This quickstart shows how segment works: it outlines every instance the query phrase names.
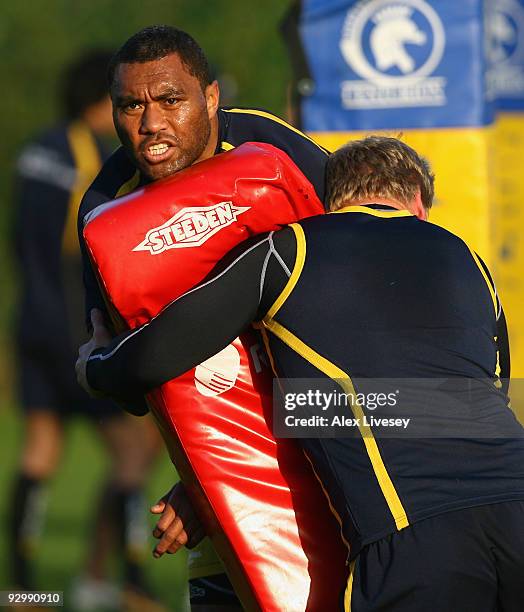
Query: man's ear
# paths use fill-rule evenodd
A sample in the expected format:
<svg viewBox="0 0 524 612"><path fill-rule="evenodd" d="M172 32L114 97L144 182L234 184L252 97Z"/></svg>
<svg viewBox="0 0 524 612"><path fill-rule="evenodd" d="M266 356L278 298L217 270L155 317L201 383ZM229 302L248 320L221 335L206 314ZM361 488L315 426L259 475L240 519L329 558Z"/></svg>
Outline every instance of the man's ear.
<svg viewBox="0 0 524 612"><path fill-rule="evenodd" d="M427 220L428 216L428 212L422 202L420 189L418 190L416 195L411 204L410 209L413 214L420 220Z"/></svg>
<svg viewBox="0 0 524 612"><path fill-rule="evenodd" d="M205 90L205 94L208 116L210 120L215 117L218 109L219 103L219 89L218 82L215 80L207 86Z"/></svg>

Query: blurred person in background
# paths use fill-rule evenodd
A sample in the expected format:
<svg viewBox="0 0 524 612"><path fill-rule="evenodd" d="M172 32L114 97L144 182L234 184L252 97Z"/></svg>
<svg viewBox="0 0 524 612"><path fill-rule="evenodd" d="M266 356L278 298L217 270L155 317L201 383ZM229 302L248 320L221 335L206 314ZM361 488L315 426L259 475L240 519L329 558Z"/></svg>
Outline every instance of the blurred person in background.
<svg viewBox="0 0 524 612"><path fill-rule="evenodd" d="M75 608L84 610L114 607L129 609L154 609L156 605L145 586L142 567L147 539L147 526L141 489L159 447L156 429L149 420L140 420L124 413L112 402L92 400L76 383L73 366L76 348L84 336L82 270L76 227L76 219L81 197L111 152L108 146L114 138L110 99L107 90L106 71L111 52L94 50L84 54L66 69L61 83L62 120L38 136L25 147L17 162L15 249L18 256L21 291L17 329L19 396L24 415L24 438L10 502L9 525L12 584L21 589L35 589L34 558L44 516L46 483L56 472L62 453L65 429L69 417L80 414L89 417L98 432L111 460L107 482L102 486L83 576L75 579L72 595ZM124 558L124 589L122 593L106 576L106 564L111 549L116 549Z"/></svg>

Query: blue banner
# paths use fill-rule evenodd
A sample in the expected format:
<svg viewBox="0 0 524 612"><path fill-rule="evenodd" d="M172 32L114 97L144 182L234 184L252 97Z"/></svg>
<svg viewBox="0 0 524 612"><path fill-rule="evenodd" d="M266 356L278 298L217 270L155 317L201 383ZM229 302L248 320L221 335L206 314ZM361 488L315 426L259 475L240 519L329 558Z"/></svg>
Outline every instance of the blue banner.
<svg viewBox="0 0 524 612"><path fill-rule="evenodd" d="M302 127L307 131L322 131L481 126L492 122L494 94L489 91L488 66L485 50L485 9L483 0L303 0L299 31L314 85L310 94L302 99ZM516 4L518 0L506 0L508 4Z"/></svg>

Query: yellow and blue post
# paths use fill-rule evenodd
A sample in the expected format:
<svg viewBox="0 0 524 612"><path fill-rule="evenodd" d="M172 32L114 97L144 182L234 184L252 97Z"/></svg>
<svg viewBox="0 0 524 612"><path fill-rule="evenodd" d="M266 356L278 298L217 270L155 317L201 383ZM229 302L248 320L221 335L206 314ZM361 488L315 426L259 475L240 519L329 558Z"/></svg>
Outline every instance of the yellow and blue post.
<svg viewBox="0 0 524 612"><path fill-rule="evenodd" d="M494 270L498 290L504 305L511 343L512 378L524 378L524 176L523 166L524 154L524 0L496 0L489 23L488 54L491 64L488 74L488 83L496 100L496 117L494 133L493 164L495 183L497 188L493 219ZM520 384L511 385L517 392ZM520 406L518 401L513 403L514 407Z"/></svg>

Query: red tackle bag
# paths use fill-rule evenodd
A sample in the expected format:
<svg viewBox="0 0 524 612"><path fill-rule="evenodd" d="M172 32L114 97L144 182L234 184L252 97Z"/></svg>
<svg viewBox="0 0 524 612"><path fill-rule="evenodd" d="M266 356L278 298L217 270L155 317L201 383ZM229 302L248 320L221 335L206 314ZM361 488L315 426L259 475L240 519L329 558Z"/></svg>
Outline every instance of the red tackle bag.
<svg viewBox="0 0 524 612"><path fill-rule="evenodd" d="M173 461L192 498L239 597L247 610L302 612L325 612L338 609L338 600L345 578L346 550L341 541L339 526L329 509L328 502L296 440L276 440L270 431L272 380L263 348L254 332L249 332L197 367L149 394L147 400L162 432ZM85 219L84 236L95 270L111 307L130 328L135 328L157 315L162 308L202 280L225 253L251 235L278 229L286 224L324 212L313 187L285 153L267 144L247 143L233 150L219 155L95 209Z"/></svg>

